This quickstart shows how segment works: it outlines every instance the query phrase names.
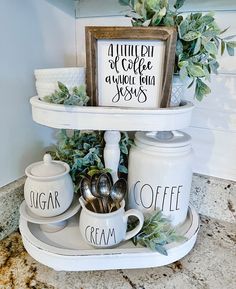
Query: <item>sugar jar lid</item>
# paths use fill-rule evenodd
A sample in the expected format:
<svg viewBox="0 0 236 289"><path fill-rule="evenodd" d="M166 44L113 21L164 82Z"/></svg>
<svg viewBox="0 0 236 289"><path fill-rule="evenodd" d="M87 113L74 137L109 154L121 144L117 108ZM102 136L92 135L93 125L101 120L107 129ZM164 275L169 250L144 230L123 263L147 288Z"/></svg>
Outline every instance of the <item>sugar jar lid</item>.
<svg viewBox="0 0 236 289"><path fill-rule="evenodd" d="M135 135L135 144L139 143L155 147L164 148L175 148L189 146L191 143L191 137L187 134L181 131L161 131L159 132L137 132Z"/></svg>
<svg viewBox="0 0 236 289"><path fill-rule="evenodd" d="M48 177L57 176L62 174L66 171L66 167L64 166L62 162L53 161L52 158L50 154L45 154L43 158L43 161L35 163L36 164L31 165L30 174L35 177Z"/></svg>

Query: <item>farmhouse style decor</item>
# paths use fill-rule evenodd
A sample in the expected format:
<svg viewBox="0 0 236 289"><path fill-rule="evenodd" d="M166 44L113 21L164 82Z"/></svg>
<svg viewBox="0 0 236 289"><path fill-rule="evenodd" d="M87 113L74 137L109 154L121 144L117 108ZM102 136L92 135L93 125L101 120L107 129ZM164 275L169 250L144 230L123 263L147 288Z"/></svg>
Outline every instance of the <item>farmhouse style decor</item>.
<svg viewBox="0 0 236 289"><path fill-rule="evenodd" d="M171 94L171 81L174 70L177 31L174 27L86 27L87 66L87 94L92 99L89 106L82 106L70 101L69 90L66 84L59 78L60 90L53 93L49 102L43 101L37 96L31 98L33 121L49 127L62 129L58 146L51 156L60 161L51 161L47 154L45 158L45 165L49 163L67 163L71 169L70 173L74 191L79 192L67 209L58 216L48 217L50 224L43 215L35 218L25 202L21 205L20 230L24 245L29 254L38 261L56 270L82 271L133 268L145 268L169 264L185 256L194 247L199 229L199 215L189 203L189 193L192 175L191 166L191 141L189 136L179 131L190 125L193 103L184 100L176 107L169 107ZM55 191L53 187L42 186L38 189L31 184L28 191L42 191L47 189L51 192ZM135 131L135 147L126 134L130 131ZM139 222L127 222L130 215L138 217ZM126 179L120 176L128 173L128 186ZM143 2L132 0L132 5ZM127 168L128 154L130 163ZM65 190L63 183L58 183ZM144 25L149 26L151 20ZM56 175L61 174L61 169Z"/></svg>
<svg viewBox="0 0 236 289"><path fill-rule="evenodd" d="M87 90L92 99L92 105L143 108L150 108L167 107L171 93L171 82L174 66L174 55L176 39L176 32L174 28L170 27L154 27L150 28L140 27L105 27L87 26L86 31L87 79Z"/></svg>

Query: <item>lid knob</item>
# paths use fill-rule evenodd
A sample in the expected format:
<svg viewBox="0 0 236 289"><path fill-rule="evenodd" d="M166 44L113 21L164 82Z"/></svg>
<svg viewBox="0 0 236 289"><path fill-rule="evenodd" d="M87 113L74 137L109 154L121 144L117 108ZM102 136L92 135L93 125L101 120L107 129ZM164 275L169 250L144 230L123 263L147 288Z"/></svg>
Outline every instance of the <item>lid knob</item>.
<svg viewBox="0 0 236 289"><path fill-rule="evenodd" d="M191 137L187 134L183 132L179 131L161 131L157 132L151 131L153 132L136 132L135 137L135 143L138 144L142 144L158 148L177 148L187 146L189 149L191 146Z"/></svg>
<svg viewBox="0 0 236 289"><path fill-rule="evenodd" d="M156 133L156 137L161 140L169 140L173 138L174 136L173 132L171 131L160 131Z"/></svg>
<svg viewBox="0 0 236 289"><path fill-rule="evenodd" d="M42 161L31 165L30 170L30 174L37 177L48 177L57 176L63 174L66 170L66 166L62 163L64 162L54 161L53 162L51 155L49 154L45 154Z"/></svg>
<svg viewBox="0 0 236 289"><path fill-rule="evenodd" d="M51 164L52 160L52 158L50 154L45 154L43 158L44 164L46 165Z"/></svg>

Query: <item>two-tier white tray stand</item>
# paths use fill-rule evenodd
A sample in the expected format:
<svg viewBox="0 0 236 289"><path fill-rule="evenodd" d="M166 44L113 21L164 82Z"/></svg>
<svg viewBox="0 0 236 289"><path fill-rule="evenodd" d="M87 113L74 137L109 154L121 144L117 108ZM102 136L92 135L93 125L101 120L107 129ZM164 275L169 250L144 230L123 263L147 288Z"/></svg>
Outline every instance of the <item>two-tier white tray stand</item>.
<svg viewBox="0 0 236 289"><path fill-rule="evenodd" d="M52 233L43 232L38 224L32 224L21 217L20 222L20 229L25 248L35 259L44 264L57 270L65 270L76 271L109 269L128 268L142 268L166 265L180 259L184 256L191 250L195 243L199 227L199 218L197 213L194 208L190 206L186 222L176 230L187 238L181 243L172 243L167 246L168 256L165 256L142 247L135 247L131 241L126 242L114 249L93 249L83 242L78 229L78 214L71 218L66 228L58 232ZM119 145L120 135L120 131L169 131L182 129L190 125L191 117L193 106L191 102L185 102L181 106L162 109L128 109L112 107L87 107L69 106L50 104L42 101L37 97L32 97L31 100L33 120L40 124L53 128L85 130L102 130L106 131L104 136L106 144L104 151L105 166L112 169L112 177L115 182L117 179L117 171L120 155Z"/></svg>

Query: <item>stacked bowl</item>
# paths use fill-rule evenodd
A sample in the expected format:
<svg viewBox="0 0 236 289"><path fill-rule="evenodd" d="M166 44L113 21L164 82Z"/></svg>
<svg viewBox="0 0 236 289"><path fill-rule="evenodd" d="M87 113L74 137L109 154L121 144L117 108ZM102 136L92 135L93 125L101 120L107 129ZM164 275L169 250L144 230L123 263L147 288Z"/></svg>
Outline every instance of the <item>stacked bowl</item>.
<svg viewBox="0 0 236 289"><path fill-rule="evenodd" d="M69 67L68 68L64 68L42 69L36 69L34 72L36 80L36 88L39 99L43 100L44 97L50 95L55 92L58 88L58 81L63 83L69 90L76 86L84 85L85 83L85 68L83 67Z"/></svg>

